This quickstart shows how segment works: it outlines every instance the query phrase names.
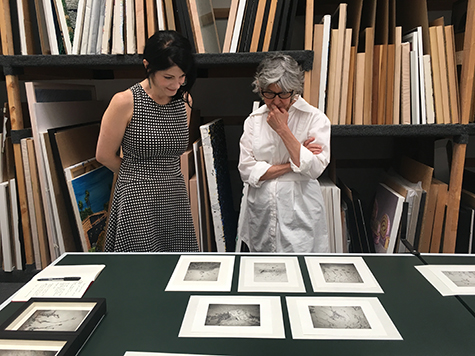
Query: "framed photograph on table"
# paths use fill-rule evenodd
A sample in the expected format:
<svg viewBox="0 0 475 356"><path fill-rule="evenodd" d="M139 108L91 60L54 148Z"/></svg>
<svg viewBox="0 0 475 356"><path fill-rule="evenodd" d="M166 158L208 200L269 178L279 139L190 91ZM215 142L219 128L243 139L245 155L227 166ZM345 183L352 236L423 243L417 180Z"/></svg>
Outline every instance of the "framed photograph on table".
<svg viewBox="0 0 475 356"><path fill-rule="evenodd" d="M0 326L0 340L18 340L14 343L21 342L22 345L28 345L28 340L43 341L67 341L68 354L75 354L81 347L103 318L106 312L106 302L104 298L65 299L61 298L32 298L18 310ZM66 346L66 342L62 346L57 342L52 342L50 346L56 346L56 353L51 352L51 355L63 355L63 353L58 353ZM12 346L11 343L4 342L8 345Z"/></svg>
<svg viewBox="0 0 475 356"><path fill-rule="evenodd" d="M42 356L65 356L74 354L70 347L72 343L71 340L65 339L50 339L46 340L30 339L23 339L12 336L8 338L0 338L0 355L5 356L17 356L21 355Z"/></svg>

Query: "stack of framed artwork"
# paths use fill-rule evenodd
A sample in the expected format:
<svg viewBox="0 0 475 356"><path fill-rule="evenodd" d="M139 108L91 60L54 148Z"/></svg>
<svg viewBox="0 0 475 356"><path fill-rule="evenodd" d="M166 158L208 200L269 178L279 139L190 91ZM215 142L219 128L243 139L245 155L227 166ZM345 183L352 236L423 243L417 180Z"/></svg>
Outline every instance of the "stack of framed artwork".
<svg viewBox="0 0 475 356"><path fill-rule="evenodd" d="M64 299L32 298L0 326L0 355L7 355L53 355L58 356L75 355L79 351L106 313L106 302L104 298L74 299Z"/></svg>

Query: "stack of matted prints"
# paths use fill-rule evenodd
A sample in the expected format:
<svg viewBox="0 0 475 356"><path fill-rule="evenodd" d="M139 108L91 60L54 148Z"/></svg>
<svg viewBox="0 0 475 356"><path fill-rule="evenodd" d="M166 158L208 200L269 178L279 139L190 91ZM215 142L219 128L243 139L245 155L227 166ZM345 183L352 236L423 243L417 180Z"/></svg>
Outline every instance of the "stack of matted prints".
<svg viewBox="0 0 475 356"><path fill-rule="evenodd" d="M0 326L0 355L52 355L59 356L76 355L91 334L103 318L106 312L106 300L102 298L69 299L59 298L32 298L22 306L8 319Z"/></svg>

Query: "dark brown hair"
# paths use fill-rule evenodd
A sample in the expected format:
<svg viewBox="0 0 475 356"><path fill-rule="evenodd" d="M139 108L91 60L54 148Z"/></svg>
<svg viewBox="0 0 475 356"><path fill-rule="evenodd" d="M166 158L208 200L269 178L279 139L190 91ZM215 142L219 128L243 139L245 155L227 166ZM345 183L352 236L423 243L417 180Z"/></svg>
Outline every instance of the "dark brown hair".
<svg viewBox="0 0 475 356"><path fill-rule="evenodd" d="M196 80L196 66L191 45L189 40L176 31L165 30L163 31L158 31L147 40L144 48L143 57L149 64L146 68L146 77L148 78L152 74L158 71L165 70L176 65L186 74L186 82L177 92L173 99L181 98L188 103L185 93L189 93Z"/></svg>

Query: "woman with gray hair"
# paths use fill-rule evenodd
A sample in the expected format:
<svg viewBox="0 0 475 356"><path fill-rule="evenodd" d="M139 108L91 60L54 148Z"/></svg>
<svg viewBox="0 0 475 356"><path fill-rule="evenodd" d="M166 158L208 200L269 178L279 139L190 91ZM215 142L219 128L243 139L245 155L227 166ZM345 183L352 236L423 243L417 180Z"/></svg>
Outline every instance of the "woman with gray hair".
<svg viewBox="0 0 475 356"><path fill-rule="evenodd" d="M238 168L244 184L238 227L238 250L244 242L251 252L329 252L329 241L323 199L318 179L330 161L330 135L331 123L324 113L309 104L301 97L304 81L304 73L298 64L292 57L281 54L274 54L263 60L257 69L253 84L255 92L260 95L265 104L250 114L244 124L244 131L240 141L240 155Z"/></svg>

